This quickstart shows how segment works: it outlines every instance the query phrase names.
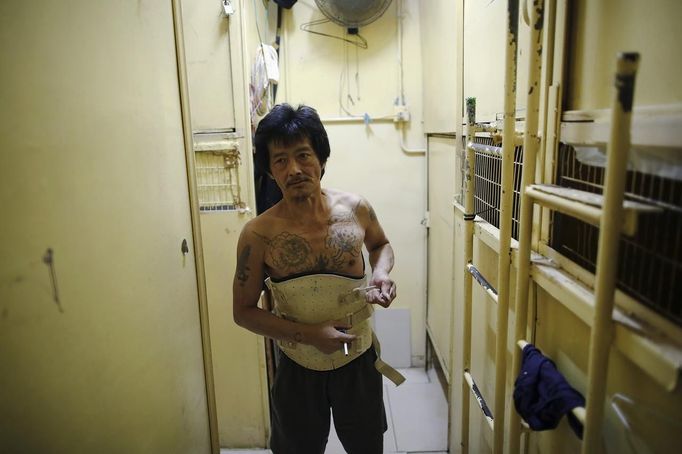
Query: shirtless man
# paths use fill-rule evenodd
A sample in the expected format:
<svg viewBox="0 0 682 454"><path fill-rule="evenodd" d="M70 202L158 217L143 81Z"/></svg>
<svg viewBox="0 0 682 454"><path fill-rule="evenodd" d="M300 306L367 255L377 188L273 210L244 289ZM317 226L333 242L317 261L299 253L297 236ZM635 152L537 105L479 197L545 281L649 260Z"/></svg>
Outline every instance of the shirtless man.
<svg viewBox="0 0 682 454"><path fill-rule="evenodd" d="M277 340L283 352L272 389L272 425L271 448L275 454L323 454L329 431L331 408L337 433L347 452L354 454L382 453L386 420L383 406L381 369L376 340L368 326L372 303L388 307L396 296L396 286L389 275L394 263L393 251L373 209L365 199L357 195L321 187L320 183L330 151L327 134L315 110L306 106L293 107L285 104L277 106L260 122L255 135L255 162L275 180L283 195L281 201L246 224L240 236L237 251L238 258L233 287L233 313L235 322L248 330ZM257 307L265 276L275 298L276 315ZM368 286L365 280L365 265L362 253L363 244L367 248L372 274Z"/></svg>

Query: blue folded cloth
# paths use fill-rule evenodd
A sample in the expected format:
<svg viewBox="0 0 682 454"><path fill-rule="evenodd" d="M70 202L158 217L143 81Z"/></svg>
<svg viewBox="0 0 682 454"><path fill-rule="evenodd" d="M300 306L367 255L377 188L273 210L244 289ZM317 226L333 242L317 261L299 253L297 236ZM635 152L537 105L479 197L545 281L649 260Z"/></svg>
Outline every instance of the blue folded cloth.
<svg viewBox="0 0 682 454"><path fill-rule="evenodd" d="M538 431L552 429L557 426L562 416L566 414L570 425L578 437L582 439L583 426L571 412L573 408L585 405L585 399L579 392L572 388L550 359L544 356L541 351L529 343L523 350L521 370L515 382L515 387L513 395L516 409L533 430Z"/></svg>

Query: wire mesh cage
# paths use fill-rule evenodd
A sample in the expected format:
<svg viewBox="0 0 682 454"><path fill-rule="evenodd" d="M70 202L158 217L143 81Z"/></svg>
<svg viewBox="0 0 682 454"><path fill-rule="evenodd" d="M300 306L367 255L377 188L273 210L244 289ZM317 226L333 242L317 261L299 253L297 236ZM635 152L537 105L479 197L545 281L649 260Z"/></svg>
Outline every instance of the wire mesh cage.
<svg viewBox="0 0 682 454"><path fill-rule="evenodd" d="M238 176L239 150L223 150L219 152L211 151L201 151L195 153L195 163L200 211L223 211L236 210L242 206Z"/></svg>
<svg viewBox="0 0 682 454"><path fill-rule="evenodd" d="M625 199L648 203L662 208L661 213L641 215L637 234L631 238L621 234L618 262L618 288L678 324L682 325L682 229L682 182L637 171L627 171ZM550 247L594 273L597 255L599 228L554 211L552 221ZM575 149L562 143L558 151L556 181L557 185L602 194L605 173L604 168L582 163L577 159Z"/></svg>
<svg viewBox="0 0 682 454"><path fill-rule="evenodd" d="M624 292L677 324L682 326L682 237L682 182L637 171L628 171L625 199L650 204L662 208L662 212L641 215L637 234L633 237L621 236L618 261L619 265L617 286ZM549 246L589 271L595 272L598 247L599 228L553 210ZM501 155L476 151L475 156L475 183L474 208L477 215L499 229L500 213ZM605 173L604 168L581 163L576 157L575 148L562 143L558 151L555 180L556 185L602 194ZM512 237L518 240L520 196L523 150L519 145L514 152L514 183L512 225ZM495 145L492 137L477 136L473 142L484 145ZM464 159L461 155L458 160L462 172L464 167ZM461 195L464 190L464 178L462 177Z"/></svg>
<svg viewBox="0 0 682 454"><path fill-rule="evenodd" d="M499 229L500 217L501 168L503 161L500 155L475 151L475 173L474 180L475 186L474 201L475 214ZM514 152L514 183L512 219L512 238L518 239L520 193L522 162L523 155L522 146L516 146ZM474 143L492 146L496 145L492 137L486 136L475 136ZM463 195L465 178L461 177L462 185L461 192ZM463 157L460 162L464 162Z"/></svg>

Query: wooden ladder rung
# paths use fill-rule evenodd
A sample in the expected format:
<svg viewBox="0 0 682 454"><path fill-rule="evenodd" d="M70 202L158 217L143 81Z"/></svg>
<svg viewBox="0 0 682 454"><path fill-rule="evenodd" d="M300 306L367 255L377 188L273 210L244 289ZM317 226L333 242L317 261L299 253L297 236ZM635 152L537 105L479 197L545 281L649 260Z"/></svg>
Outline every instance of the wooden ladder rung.
<svg viewBox="0 0 682 454"><path fill-rule="evenodd" d="M525 193L537 203L584 221L598 227L602 216L603 196L599 194L553 185L532 184L526 187ZM622 232L630 236L636 233L639 214L662 212L662 208L652 205L630 201L624 201L623 207L624 211L624 220L622 228Z"/></svg>

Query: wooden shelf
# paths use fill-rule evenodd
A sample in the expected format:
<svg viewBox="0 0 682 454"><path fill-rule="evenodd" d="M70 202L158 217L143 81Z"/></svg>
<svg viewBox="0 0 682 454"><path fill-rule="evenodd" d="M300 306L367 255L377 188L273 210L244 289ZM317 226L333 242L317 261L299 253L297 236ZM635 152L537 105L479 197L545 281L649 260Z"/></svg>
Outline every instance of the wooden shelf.
<svg viewBox="0 0 682 454"><path fill-rule="evenodd" d="M548 208L556 210L596 226L599 226L602 214L603 196L599 194L553 185L534 184L527 187L525 193L537 203ZM639 214L662 212L662 208L652 205L630 201L624 201L624 219L622 232L630 236L636 234Z"/></svg>

